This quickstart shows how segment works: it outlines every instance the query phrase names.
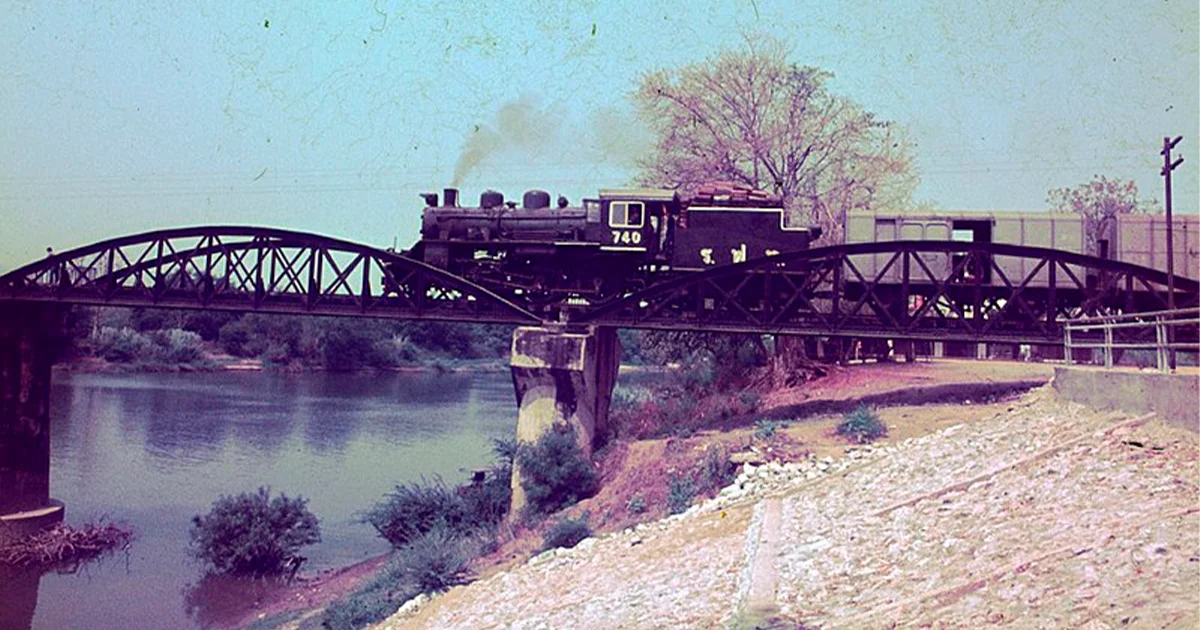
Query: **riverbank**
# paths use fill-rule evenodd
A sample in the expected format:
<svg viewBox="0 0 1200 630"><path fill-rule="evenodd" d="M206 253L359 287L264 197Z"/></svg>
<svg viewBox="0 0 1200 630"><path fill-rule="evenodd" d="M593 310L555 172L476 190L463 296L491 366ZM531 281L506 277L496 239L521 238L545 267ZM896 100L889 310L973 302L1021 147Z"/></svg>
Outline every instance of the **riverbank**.
<svg viewBox="0 0 1200 630"><path fill-rule="evenodd" d="M841 446L836 453L800 462L750 466L720 496L678 515L591 538L573 549L550 551L437 597L414 613L394 616L377 628L821 627L826 628L1022 626L1112 628L1130 624L1160 628L1196 627L1200 602L1200 567L1197 563L1200 447L1195 435L1143 417L1097 412L1059 399L1049 387L987 404L894 407L880 411L890 430L889 439L868 448Z"/></svg>
<svg viewBox="0 0 1200 630"><path fill-rule="evenodd" d="M829 375L801 386L764 394L760 413L689 435L616 442L596 455L603 482L601 492L556 516L578 517L586 512L593 530L602 536L669 517L670 478L697 469L712 448L743 461L774 462L771 466L807 466L806 473L825 469L857 450L832 432L839 417L823 411L851 401L904 394L907 401L931 406L895 406L878 411L891 430L881 445L922 437L952 425L977 419L997 400L1006 400L1024 390L1045 383L1053 372L1052 365L948 360L910 364L876 363L831 368ZM497 551L472 563L472 573L478 581L521 567L541 549L543 527L511 531ZM304 622L279 608L259 610L240 621L243 626L278 616L282 623L255 627L318 628L320 616L303 613ZM754 419L767 415L778 421L758 424Z"/></svg>

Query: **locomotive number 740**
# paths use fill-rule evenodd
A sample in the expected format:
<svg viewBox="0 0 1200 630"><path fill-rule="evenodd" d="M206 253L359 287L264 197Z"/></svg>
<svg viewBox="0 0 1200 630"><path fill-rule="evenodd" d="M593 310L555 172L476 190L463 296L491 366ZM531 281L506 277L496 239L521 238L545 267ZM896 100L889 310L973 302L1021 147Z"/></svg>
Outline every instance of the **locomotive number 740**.
<svg viewBox="0 0 1200 630"><path fill-rule="evenodd" d="M614 231L612 234L613 244L640 244L643 235L637 231Z"/></svg>

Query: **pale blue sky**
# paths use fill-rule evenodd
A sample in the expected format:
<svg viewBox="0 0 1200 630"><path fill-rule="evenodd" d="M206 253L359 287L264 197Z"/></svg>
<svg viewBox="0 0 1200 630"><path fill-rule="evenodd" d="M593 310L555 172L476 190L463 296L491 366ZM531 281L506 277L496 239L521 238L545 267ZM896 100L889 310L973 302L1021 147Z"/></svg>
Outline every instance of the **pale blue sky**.
<svg viewBox="0 0 1200 630"><path fill-rule="evenodd" d="M475 125L491 125L500 107L519 98L535 104L540 138L493 154L461 182L466 200L493 186L516 198L525 188L542 187L574 199L626 183L645 140L632 119L628 96L644 71L694 62L763 33L791 42L796 62L833 71L832 89L908 129L922 177L916 199L952 209L1043 209L1048 188L1081 184L1096 174L1136 180L1144 197L1163 198L1157 151L1164 135L1183 135L1184 164L1176 173L1175 207L1181 212L1197 212L1200 135L1200 11L1195 0L1062 2L789 2L386 2L295 3L291 2L77 2L0 0L0 272L40 257L47 245L59 250L109 237L163 227L221 223L268 225L317 232L377 245L408 245L415 239L421 203L416 193L448 186L464 143Z"/></svg>

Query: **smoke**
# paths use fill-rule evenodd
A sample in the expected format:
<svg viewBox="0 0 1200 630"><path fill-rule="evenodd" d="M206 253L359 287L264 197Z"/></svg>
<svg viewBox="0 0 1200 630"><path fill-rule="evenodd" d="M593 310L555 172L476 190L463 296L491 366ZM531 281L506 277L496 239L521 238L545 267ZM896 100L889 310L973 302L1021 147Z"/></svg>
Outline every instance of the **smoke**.
<svg viewBox="0 0 1200 630"><path fill-rule="evenodd" d="M590 112L582 119L570 117L564 107L542 105L536 97L524 95L501 106L490 124L476 124L467 139L457 161L451 186L456 187L492 158L502 155L526 169L540 167L571 166L579 169L579 173L586 176L588 166L609 166L632 167L653 148L652 135L646 126L633 114L617 108L603 107Z"/></svg>
<svg viewBox="0 0 1200 630"><path fill-rule="evenodd" d="M563 116L547 108L540 107L536 98L526 95L507 103L500 108L492 125L480 124L475 126L457 161L452 185L457 186L483 162L490 157L500 152L515 152L526 158L537 158L548 149L557 145Z"/></svg>

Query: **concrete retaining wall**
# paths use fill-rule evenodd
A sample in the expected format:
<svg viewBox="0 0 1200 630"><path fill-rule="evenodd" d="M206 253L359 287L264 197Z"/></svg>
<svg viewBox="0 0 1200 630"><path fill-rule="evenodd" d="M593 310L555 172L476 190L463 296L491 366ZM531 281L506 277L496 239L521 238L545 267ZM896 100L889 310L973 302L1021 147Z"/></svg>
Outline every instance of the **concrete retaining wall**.
<svg viewBox="0 0 1200 630"><path fill-rule="evenodd" d="M1053 387L1066 399L1103 410L1117 409L1134 414L1154 412L1167 423L1200 433L1200 374L1192 373L1167 374L1116 369L1112 370L1081 367L1056 367Z"/></svg>

